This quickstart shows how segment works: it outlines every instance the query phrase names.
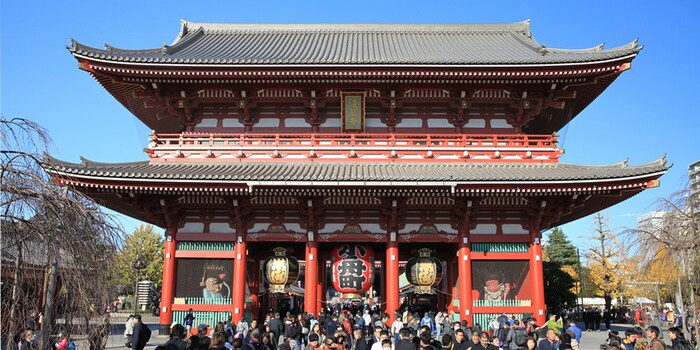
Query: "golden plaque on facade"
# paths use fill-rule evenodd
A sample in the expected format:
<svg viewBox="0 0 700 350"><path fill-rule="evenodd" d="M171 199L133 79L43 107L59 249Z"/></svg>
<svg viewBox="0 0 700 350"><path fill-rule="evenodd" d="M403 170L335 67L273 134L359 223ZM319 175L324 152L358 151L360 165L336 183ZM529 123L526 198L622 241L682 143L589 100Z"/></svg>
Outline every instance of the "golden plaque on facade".
<svg viewBox="0 0 700 350"><path fill-rule="evenodd" d="M365 127L365 92L341 92L341 132L363 132Z"/></svg>

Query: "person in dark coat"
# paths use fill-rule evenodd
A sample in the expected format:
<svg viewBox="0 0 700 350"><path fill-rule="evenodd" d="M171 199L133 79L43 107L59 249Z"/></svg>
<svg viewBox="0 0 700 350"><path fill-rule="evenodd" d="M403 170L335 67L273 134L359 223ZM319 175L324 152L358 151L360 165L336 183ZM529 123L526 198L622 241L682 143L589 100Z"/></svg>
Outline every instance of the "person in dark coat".
<svg viewBox="0 0 700 350"><path fill-rule="evenodd" d="M150 339L151 335L151 331L142 321L141 314L136 314L133 318L133 335L131 344L133 350L143 350Z"/></svg>
<svg viewBox="0 0 700 350"><path fill-rule="evenodd" d="M412 341L411 332L409 328L405 327L399 331L400 339L396 342L395 346L395 350L416 350L417 348L416 344Z"/></svg>
<svg viewBox="0 0 700 350"><path fill-rule="evenodd" d="M270 328L270 333L272 333L272 340L274 345L277 346L279 342L279 338L282 334L283 336L284 326L282 322L280 312L276 312L273 318L271 319L269 324Z"/></svg>
<svg viewBox="0 0 700 350"><path fill-rule="evenodd" d="M364 336L364 334L363 329L358 328L353 330L353 350L369 350L370 348Z"/></svg>

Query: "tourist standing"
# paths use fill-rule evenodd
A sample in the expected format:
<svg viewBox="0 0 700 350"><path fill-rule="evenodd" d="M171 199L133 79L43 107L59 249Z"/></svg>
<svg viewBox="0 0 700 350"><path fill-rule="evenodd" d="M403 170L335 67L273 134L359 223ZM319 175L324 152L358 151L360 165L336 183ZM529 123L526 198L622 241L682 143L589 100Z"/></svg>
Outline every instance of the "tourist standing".
<svg viewBox="0 0 700 350"><path fill-rule="evenodd" d="M141 315L137 314L132 318L133 326L133 335L131 343L133 350L143 350L150 339L151 335L150 329L144 324L143 324Z"/></svg>
<svg viewBox="0 0 700 350"><path fill-rule="evenodd" d="M649 341L649 350L665 350L665 345L658 339L660 332L659 328L655 326L651 326L647 328L646 333L647 337Z"/></svg>
<svg viewBox="0 0 700 350"><path fill-rule="evenodd" d="M131 345L133 333L133 315L129 315L125 323L125 329L124 336L126 339L125 345L127 348L131 348Z"/></svg>

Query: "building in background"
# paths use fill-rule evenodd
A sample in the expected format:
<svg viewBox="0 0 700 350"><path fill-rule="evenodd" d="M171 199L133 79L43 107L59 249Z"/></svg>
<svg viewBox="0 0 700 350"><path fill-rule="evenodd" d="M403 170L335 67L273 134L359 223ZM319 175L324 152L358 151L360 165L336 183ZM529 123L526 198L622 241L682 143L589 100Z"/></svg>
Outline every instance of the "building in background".
<svg viewBox="0 0 700 350"><path fill-rule="evenodd" d="M700 160L690 165L688 171L689 175L690 197L689 206L691 207L694 214L700 214Z"/></svg>

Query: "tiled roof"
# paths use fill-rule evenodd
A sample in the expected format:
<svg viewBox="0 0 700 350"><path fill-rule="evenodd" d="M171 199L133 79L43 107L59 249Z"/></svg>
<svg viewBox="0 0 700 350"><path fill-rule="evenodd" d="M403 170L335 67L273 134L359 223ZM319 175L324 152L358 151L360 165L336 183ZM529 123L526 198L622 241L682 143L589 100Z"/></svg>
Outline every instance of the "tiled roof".
<svg viewBox="0 0 700 350"><path fill-rule="evenodd" d="M529 21L504 24L217 24L182 21L181 30L174 43L153 49L137 50L118 49L105 44L105 49L97 49L73 41L69 49L77 56L116 62L167 65L191 64L224 65L451 65L502 65L580 63L608 60L633 55L641 50L636 41L616 48L604 49L602 45L590 49L572 50L548 48L538 43L530 32Z"/></svg>
<svg viewBox="0 0 700 350"><path fill-rule="evenodd" d="M46 169L51 172L67 176L126 181L142 181L146 179L154 182L189 181L220 183L250 181L343 181L356 182L360 181L373 182L385 181L400 182L434 181L455 182L508 182L571 181L622 179L665 172L669 167L663 157L651 163L629 167L626 162L603 166L576 165L563 163L537 164L453 163L437 163L428 162L412 163L300 162L238 162L216 163L203 162L195 163L152 163L146 162L105 164L83 160L82 164L68 163L48 157Z"/></svg>

